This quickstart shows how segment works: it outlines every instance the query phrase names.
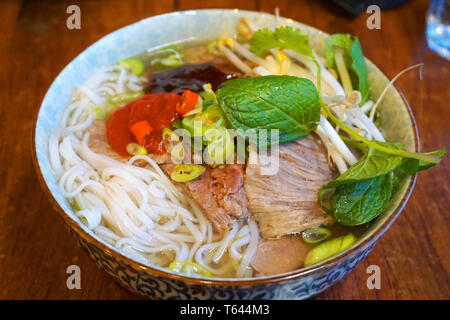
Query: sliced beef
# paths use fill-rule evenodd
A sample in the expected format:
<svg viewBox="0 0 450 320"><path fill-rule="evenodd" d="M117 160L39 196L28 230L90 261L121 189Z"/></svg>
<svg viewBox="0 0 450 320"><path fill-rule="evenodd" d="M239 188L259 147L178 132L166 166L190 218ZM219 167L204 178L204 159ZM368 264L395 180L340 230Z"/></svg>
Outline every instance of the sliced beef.
<svg viewBox="0 0 450 320"><path fill-rule="evenodd" d="M299 232L306 229L329 224L333 222L333 218L321 210L317 202L318 192L321 186L333 178L333 173L328 164L325 152L316 137L311 135L279 146L279 171L274 175L261 175L262 164L254 159L252 152L250 155L249 164L247 165L244 186L248 204L248 210L259 226L263 238L276 238L286 234Z"/></svg>
<svg viewBox="0 0 450 320"><path fill-rule="evenodd" d="M245 218L248 214L246 197L243 188L244 178L243 165L233 164L222 166L213 169L208 166L203 174L199 177L189 182L178 184L201 208L210 222L217 232L222 233L230 228L233 221L238 218ZM161 167L170 176L174 165L170 164L166 164Z"/></svg>
<svg viewBox="0 0 450 320"><path fill-rule="evenodd" d="M227 213L233 217L239 218L247 215L248 214L246 197L243 186L244 182L244 165L231 164L213 169L211 173L212 182L210 188L211 192L214 194L217 201L221 208L223 208Z"/></svg>
<svg viewBox="0 0 450 320"><path fill-rule="evenodd" d="M252 268L255 270L256 276L264 276L278 274L295 270L303 266L305 257L311 246L307 244L297 235L287 235L277 239L263 239L258 245L257 252L251 264Z"/></svg>

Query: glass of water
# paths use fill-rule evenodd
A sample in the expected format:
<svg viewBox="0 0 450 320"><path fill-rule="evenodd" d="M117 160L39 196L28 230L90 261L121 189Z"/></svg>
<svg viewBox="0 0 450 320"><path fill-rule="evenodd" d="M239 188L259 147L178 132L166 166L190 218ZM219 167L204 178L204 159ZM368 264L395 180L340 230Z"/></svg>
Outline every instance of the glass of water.
<svg viewBox="0 0 450 320"><path fill-rule="evenodd" d="M428 46L434 51L448 60L450 60L450 0L431 0L427 16L427 38Z"/></svg>

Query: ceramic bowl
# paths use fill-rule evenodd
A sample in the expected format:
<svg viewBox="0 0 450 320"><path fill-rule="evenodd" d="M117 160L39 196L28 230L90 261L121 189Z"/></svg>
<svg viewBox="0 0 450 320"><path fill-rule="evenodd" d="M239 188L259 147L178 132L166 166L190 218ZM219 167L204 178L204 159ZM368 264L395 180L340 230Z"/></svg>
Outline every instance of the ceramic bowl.
<svg viewBox="0 0 450 320"><path fill-rule="evenodd" d="M115 63L121 59L139 54L150 48L181 41L212 38L222 35L232 35L236 33L236 26L239 19L245 17L262 26L271 26L276 18L271 14L238 10L196 10L171 13L148 18L115 31L96 42L67 65L54 81L43 99L36 121L34 134L35 164L42 185L55 209L69 226L80 245L86 249L97 265L116 278L127 288L153 299L300 299L310 297L326 289L358 265L369 253L383 234L390 226L403 208L413 188L415 177L403 180L385 212L379 216L363 236L348 250L317 265L291 272L268 277L241 279L207 278L189 278L158 267L144 265L132 259L124 253L104 242L80 222L61 193L49 162L47 146L49 133L57 126L64 107L68 104L74 89L81 85L95 70ZM395 88L390 88L379 108L381 119L381 126L389 140L401 142L408 151L418 151L418 138L412 113ZM281 18L281 24L290 25L301 29L309 35L311 46L323 56L327 34L318 30L289 19ZM366 61L372 97L377 98L389 81L381 71L369 61Z"/></svg>

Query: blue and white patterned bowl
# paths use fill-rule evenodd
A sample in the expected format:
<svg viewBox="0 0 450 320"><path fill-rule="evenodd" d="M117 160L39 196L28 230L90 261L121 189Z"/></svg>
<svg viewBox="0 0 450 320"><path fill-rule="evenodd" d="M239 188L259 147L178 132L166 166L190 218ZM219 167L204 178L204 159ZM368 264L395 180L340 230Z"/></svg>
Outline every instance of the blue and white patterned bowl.
<svg viewBox="0 0 450 320"><path fill-rule="evenodd" d="M413 189L415 178L405 179L386 210L352 248L337 256L329 259L320 264L296 271L274 276L244 279L204 278L191 278L176 274L162 268L143 265L103 241L80 222L61 193L49 162L47 146L49 132L57 126L63 110L68 103L75 88L81 85L95 70L115 63L121 59L139 54L148 49L170 43L189 40L214 38L220 35L235 35L237 21L244 16L260 25L270 27L274 22L274 16L269 14L238 10L196 10L192 11L177 12L151 17L115 31L96 42L68 64L51 85L42 103L35 126L34 148L35 148L34 160L40 181L52 204L68 224L81 246L87 249L96 264L118 279L125 287L154 299L300 299L310 297L326 289L353 269L373 248L382 235L390 226L403 208ZM381 126L389 140L402 142L408 151L418 151L418 137L413 115L396 90L391 87L379 108L381 115ZM310 37L310 43L319 54L324 54L326 34L318 30L291 20L282 18L280 23L303 29ZM366 61L372 97L377 98L389 81L370 61Z"/></svg>

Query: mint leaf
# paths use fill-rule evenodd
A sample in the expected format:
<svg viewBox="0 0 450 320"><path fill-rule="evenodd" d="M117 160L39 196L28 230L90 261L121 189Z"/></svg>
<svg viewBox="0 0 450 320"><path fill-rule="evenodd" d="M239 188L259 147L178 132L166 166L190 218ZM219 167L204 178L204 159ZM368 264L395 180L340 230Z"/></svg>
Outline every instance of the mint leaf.
<svg viewBox="0 0 450 320"><path fill-rule="evenodd" d="M351 184L339 186L331 198L331 207L334 217L340 224L348 226L360 225L371 221L384 211L390 201L395 184L396 185L397 179L391 174L385 174L374 178L365 180Z"/></svg>
<svg viewBox="0 0 450 320"><path fill-rule="evenodd" d="M409 158L405 158L402 164L398 169L401 172L407 175L412 175L420 171L426 170L436 165L438 163L430 162L425 160L421 160ZM432 152L426 153L423 154L428 155L435 156L441 158L445 155L446 152L445 147L444 149L440 149Z"/></svg>
<svg viewBox="0 0 450 320"><path fill-rule="evenodd" d="M358 143L354 143L352 146L360 149L364 154L359 161L354 164L344 173L334 180L322 186L323 189L335 188L344 184L350 184L384 175L399 168L403 163L404 158L402 156L386 153L378 150L373 147ZM380 142L378 141L375 143L396 149L403 149L402 145L398 143Z"/></svg>
<svg viewBox="0 0 450 320"><path fill-rule="evenodd" d="M420 168L419 162L421 162L417 159L408 158L404 158L401 165L396 169L406 175L413 175L419 171L419 166Z"/></svg>
<svg viewBox="0 0 450 320"><path fill-rule="evenodd" d="M318 202L324 211L334 216L339 223L346 225L358 225L370 221L380 214L385 208L391 197L393 188L397 180L394 171L405 165L404 160L405 158L400 155L386 153L366 144L345 138L344 141L349 145L363 152L364 154L361 159L340 176L334 180L322 186L319 192ZM399 143L374 141L378 145L396 150L402 150L403 146ZM332 188L336 189L329 195Z"/></svg>
<svg viewBox="0 0 450 320"><path fill-rule="evenodd" d="M355 38L354 42L350 49L350 55L353 61L352 66L353 69L357 75L358 81L358 89L360 92L362 97L361 104L363 104L370 99L369 84L367 77L367 73L366 68L365 61L362 49L358 38Z"/></svg>
<svg viewBox="0 0 450 320"><path fill-rule="evenodd" d="M380 156L386 157L386 162L389 157L402 157L403 159L401 165L392 170L397 170L407 175L412 175L420 171L426 170L436 165L438 163L429 161L426 159L422 159L412 158L408 157L408 154L404 155L399 155L388 153L382 151L378 151ZM349 146L367 153L370 148L375 148L368 145L363 142L353 140L341 135L341 139ZM373 141L376 145L390 148L396 150L404 150L403 144L396 142L389 142ZM436 157L440 159L444 156L446 152L445 148L422 154L423 155Z"/></svg>
<svg viewBox="0 0 450 320"><path fill-rule="evenodd" d="M374 148L378 150L388 154L401 156L405 158L410 158L419 160L421 164L421 168L426 169L431 167L439 163L445 153L445 149L442 149L435 151L427 153L421 153L409 152L405 150L397 148L393 148L383 143L376 141L369 140L359 134L349 127L344 123L337 118L328 108L325 104L322 104L322 107L328 117L344 131L348 133L351 137L357 140L361 143Z"/></svg>
<svg viewBox="0 0 450 320"><path fill-rule="evenodd" d="M326 40L326 58L328 67L336 69L335 56L335 52L336 48L340 48L344 50L344 59L347 69L348 69L353 87L358 89L360 92L362 97L361 104L362 104L369 100L370 96L368 79L367 78L367 74L363 52L358 38L356 37L352 39L351 35L347 34L333 34Z"/></svg>
<svg viewBox="0 0 450 320"><path fill-rule="evenodd" d="M316 128L320 117L321 106L317 90L311 80L289 76L274 76L235 79L224 82L217 92L217 99L227 119L234 128L246 131L250 129L267 129L270 143L270 129L279 129L279 143L285 143L307 135Z"/></svg>
<svg viewBox="0 0 450 320"><path fill-rule="evenodd" d="M384 152L377 149L364 143L345 138L344 142L348 145L363 152L363 157L340 176L334 180L322 186L319 192L318 202L324 211L334 216L339 223L346 225L357 225L365 223L373 219L381 213L386 207L391 197L394 188L398 181L398 177L393 173L398 171L408 175L412 175L421 170L425 170L436 164L436 163ZM404 150L402 144L398 143L373 141L375 146L379 146L393 150ZM443 149L426 154L441 158L446 151Z"/></svg>
<svg viewBox="0 0 450 320"><path fill-rule="evenodd" d="M421 171L426 170L436 165L437 163L424 160L420 159L422 160L419 160L419 166L418 171ZM447 149L443 148L441 149L426 153L423 154L428 155L429 155L437 157L440 159L446 154L446 150Z"/></svg>

